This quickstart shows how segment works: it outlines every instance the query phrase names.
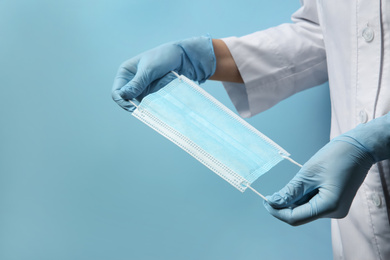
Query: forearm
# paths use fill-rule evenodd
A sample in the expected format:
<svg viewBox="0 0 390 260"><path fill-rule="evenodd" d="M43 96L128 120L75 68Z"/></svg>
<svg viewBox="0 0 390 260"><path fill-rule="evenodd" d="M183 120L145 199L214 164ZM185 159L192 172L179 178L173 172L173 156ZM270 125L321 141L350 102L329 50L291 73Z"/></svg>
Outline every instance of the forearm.
<svg viewBox="0 0 390 260"><path fill-rule="evenodd" d="M244 83L242 78L235 62L227 46L222 40L218 39L213 39L212 41L215 55L216 59L216 70L214 74L210 78L211 80L215 80L229 82Z"/></svg>

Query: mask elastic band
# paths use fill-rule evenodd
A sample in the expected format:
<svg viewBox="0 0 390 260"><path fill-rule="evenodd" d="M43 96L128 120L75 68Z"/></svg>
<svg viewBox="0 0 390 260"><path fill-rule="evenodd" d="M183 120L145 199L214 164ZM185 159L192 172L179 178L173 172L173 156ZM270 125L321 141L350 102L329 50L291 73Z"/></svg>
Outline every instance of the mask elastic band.
<svg viewBox="0 0 390 260"><path fill-rule="evenodd" d="M129 102L137 108L138 108L138 104L137 106L133 101L129 100L128 99Z"/></svg>
<svg viewBox="0 0 390 260"><path fill-rule="evenodd" d="M291 158L282 154L281 155L283 158L288 160L294 164L302 168L302 165L298 163Z"/></svg>
<svg viewBox="0 0 390 260"><path fill-rule="evenodd" d="M177 73L175 71L171 71L177 78L181 79L181 76Z"/></svg>
<svg viewBox="0 0 390 260"><path fill-rule="evenodd" d="M247 185L247 188L251 189L251 190L262 198L266 201L268 201L265 196L260 193L253 188L249 185Z"/></svg>
<svg viewBox="0 0 390 260"><path fill-rule="evenodd" d="M250 189L255 193L265 200L266 201L268 201L265 196L260 193L249 185L245 185L246 187ZM288 160L294 164L302 168L302 165L298 163L291 158L282 154L281 155L283 158Z"/></svg>

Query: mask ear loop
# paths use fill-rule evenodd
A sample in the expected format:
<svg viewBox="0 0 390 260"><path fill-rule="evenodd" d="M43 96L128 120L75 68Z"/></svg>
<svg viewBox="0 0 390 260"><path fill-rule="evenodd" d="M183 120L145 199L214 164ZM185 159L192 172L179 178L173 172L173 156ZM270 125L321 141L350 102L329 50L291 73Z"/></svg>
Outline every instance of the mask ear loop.
<svg viewBox="0 0 390 260"><path fill-rule="evenodd" d="M256 194L260 196L260 197L266 201L268 201L264 195L263 195L259 192L250 186L248 182L245 181L240 184L250 189ZM302 165L298 163L291 158L287 156L282 153L280 153L281 157L283 157L283 158L288 160L292 163L302 168Z"/></svg>
<svg viewBox="0 0 390 260"><path fill-rule="evenodd" d="M282 153L280 153L281 157L283 157L283 158L288 160L292 163L300 167L301 169L303 166L288 156L286 156Z"/></svg>
<svg viewBox="0 0 390 260"><path fill-rule="evenodd" d="M171 71L177 78L181 79L181 77L177 72L173 71Z"/></svg>
<svg viewBox="0 0 390 260"><path fill-rule="evenodd" d="M129 102L137 108L138 108L138 105L133 102L132 100L128 100Z"/></svg>
<svg viewBox="0 0 390 260"><path fill-rule="evenodd" d="M251 189L254 193L258 195L263 199L268 202L268 201L265 196L260 193L249 185L246 185L247 188Z"/></svg>

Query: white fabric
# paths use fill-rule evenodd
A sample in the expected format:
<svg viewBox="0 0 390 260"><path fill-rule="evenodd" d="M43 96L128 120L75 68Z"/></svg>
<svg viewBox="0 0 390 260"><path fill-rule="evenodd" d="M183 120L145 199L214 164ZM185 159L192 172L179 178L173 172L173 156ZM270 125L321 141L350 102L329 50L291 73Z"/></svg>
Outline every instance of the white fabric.
<svg viewBox="0 0 390 260"><path fill-rule="evenodd" d="M291 17L294 23L282 25L239 38L233 37L224 39L235 60L245 83L224 83L225 88L241 116L246 117L252 116L274 105L281 100L295 93L320 84L329 80L332 109L331 139L361 123L383 115L390 111L390 0L362 0L358 1L348 0L304 0L300 9ZM390 168L388 160L378 165L374 165L356 196L348 216L340 220L332 220L332 235L334 259L390 259L390 228L384 190L390 191Z"/></svg>

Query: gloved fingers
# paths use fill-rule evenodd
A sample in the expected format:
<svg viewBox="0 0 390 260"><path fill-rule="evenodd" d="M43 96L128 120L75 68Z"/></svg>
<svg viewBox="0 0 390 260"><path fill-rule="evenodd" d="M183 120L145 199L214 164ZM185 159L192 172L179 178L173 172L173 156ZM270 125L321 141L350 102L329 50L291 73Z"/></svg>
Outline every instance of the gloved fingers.
<svg viewBox="0 0 390 260"><path fill-rule="evenodd" d="M146 96L159 90L168 84L173 80L177 78L176 77L173 73L167 73L167 74L160 78L154 81L150 84L147 87L137 98L137 100L141 100Z"/></svg>
<svg viewBox="0 0 390 260"><path fill-rule="evenodd" d="M282 208L290 206L297 202L305 199L304 197L310 198L309 193L316 193L316 191L324 181L324 177L323 174L325 170L324 164L312 158L307 162L303 166L300 170L288 184L278 192L274 193L272 196L268 196L267 198L270 205L275 208Z"/></svg>
<svg viewBox="0 0 390 260"><path fill-rule="evenodd" d="M347 214L340 215L340 204L337 199L338 195L334 194L332 190L324 189L320 189L310 200L303 204L280 209L275 208L265 201L263 203L265 207L269 212L272 215L280 220L285 222L293 226L301 225L315 220L319 218L326 217L336 217L338 218L343 217Z"/></svg>
<svg viewBox="0 0 390 260"><path fill-rule="evenodd" d="M165 75L160 68L155 68L159 64L152 61L151 54L145 53L137 56L123 63L118 70L112 89L112 96L113 100L126 110L131 112L135 110L135 106L127 100L136 99L141 100L145 96L150 93L150 89L162 84L157 84L159 79Z"/></svg>
<svg viewBox="0 0 390 260"><path fill-rule="evenodd" d="M130 112L134 111L135 109L134 105L133 105L129 102L126 100L124 100L120 94L120 89L125 85L134 77L134 73L133 73L128 69L122 66L121 66L118 71L113 84L112 91L112 99L119 105L124 109Z"/></svg>
<svg viewBox="0 0 390 260"><path fill-rule="evenodd" d="M149 84L155 80L156 79L151 79L149 75L148 70L140 66L139 66L136 73L132 79L128 82L119 90L119 94L123 99L128 100L138 97L149 85Z"/></svg>
<svg viewBox="0 0 390 260"><path fill-rule="evenodd" d="M140 95L146 90L151 87L150 85L157 80L161 79L163 77L168 73L178 67L178 60L180 60L180 56L176 57L178 55L171 51L168 47L162 48L158 48L144 54L139 59L134 77L125 85L121 89L119 93L121 97L128 100L131 99L136 98Z"/></svg>
<svg viewBox="0 0 390 260"><path fill-rule="evenodd" d="M116 90L112 91L112 99L120 106L127 111L132 112L137 108L133 105L133 104L126 100L125 100L120 96L119 91L120 90Z"/></svg>
<svg viewBox="0 0 390 260"><path fill-rule="evenodd" d="M302 178L301 170L286 186L279 191L270 196L267 196L268 204L275 208L284 208L292 205L296 202L302 199L307 193L312 191L316 188L312 180L306 178Z"/></svg>
<svg viewBox="0 0 390 260"><path fill-rule="evenodd" d="M293 205L292 206L294 207L305 204L306 203L312 199L318 192L318 189L316 189L309 192L302 196L299 200L295 201Z"/></svg>
<svg viewBox="0 0 390 260"><path fill-rule="evenodd" d="M173 73L168 73L168 74L159 79L158 79L153 82L139 95L135 98L139 101L140 101L146 96L157 91L162 88L168 84L173 80L177 78L176 77ZM127 100L123 99L119 94L119 90L115 90L112 92L112 96L114 100L115 101L124 109L130 112L133 112L136 108L132 103Z"/></svg>
<svg viewBox="0 0 390 260"><path fill-rule="evenodd" d="M319 218L320 216L317 203L317 198L313 197L310 201L302 205L295 207L291 207L279 209L276 209L271 206L264 200L264 205L268 212L276 218L293 226L296 226L304 224Z"/></svg>
<svg viewBox="0 0 390 260"><path fill-rule="evenodd" d="M271 215L284 222L293 226L295 226L303 224L308 222L312 219L313 215L311 212L312 212L311 205L309 204L308 203L294 208L290 208L276 209L271 206L265 201L263 202L265 207Z"/></svg>
<svg viewBox="0 0 390 260"><path fill-rule="evenodd" d="M122 63L118 69L115 79L113 84L112 91L119 90L135 77L133 76L135 76L137 69L137 65L139 61L139 56L137 56L133 58Z"/></svg>
<svg viewBox="0 0 390 260"><path fill-rule="evenodd" d="M154 72L153 63L147 53L143 53L121 64L119 68L113 84L112 92L121 97L121 99L128 100L135 98L143 92L148 86L151 82L155 80ZM118 97L113 95L113 98L116 102Z"/></svg>
<svg viewBox="0 0 390 260"><path fill-rule="evenodd" d="M129 112L133 112L136 108L132 103L126 100L124 100L121 98L119 99L114 99L115 102L121 107L125 110Z"/></svg>

